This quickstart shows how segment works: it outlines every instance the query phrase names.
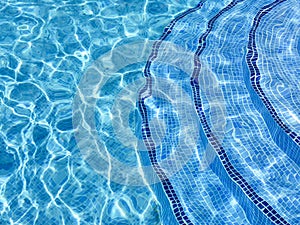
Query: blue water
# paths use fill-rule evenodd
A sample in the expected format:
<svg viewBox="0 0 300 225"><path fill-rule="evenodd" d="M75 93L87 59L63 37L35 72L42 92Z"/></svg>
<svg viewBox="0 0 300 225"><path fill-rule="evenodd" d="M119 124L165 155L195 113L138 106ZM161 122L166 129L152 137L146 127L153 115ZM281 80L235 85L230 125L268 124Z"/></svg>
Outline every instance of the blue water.
<svg viewBox="0 0 300 225"><path fill-rule="evenodd" d="M300 3L296 0L223 0L189 1L175 0L158 1L152 0L111 0L79 1L10 1L0 3L0 188L0 224L46 225L101 224L138 224L153 225L194 224L221 225L300 224L300 74L299 61Z"/></svg>

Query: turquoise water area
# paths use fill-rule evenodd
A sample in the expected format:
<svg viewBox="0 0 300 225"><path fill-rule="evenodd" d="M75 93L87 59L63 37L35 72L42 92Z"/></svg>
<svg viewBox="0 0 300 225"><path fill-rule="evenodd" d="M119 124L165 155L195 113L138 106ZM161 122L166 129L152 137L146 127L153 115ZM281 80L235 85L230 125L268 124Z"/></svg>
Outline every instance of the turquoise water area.
<svg viewBox="0 0 300 225"><path fill-rule="evenodd" d="M0 111L0 224L40 225L113 224L173 225L178 224L237 225L300 224L300 35L300 4L298 0L203 0L169 0L161 1L153 0L45 1L9 1L0 3Z"/></svg>

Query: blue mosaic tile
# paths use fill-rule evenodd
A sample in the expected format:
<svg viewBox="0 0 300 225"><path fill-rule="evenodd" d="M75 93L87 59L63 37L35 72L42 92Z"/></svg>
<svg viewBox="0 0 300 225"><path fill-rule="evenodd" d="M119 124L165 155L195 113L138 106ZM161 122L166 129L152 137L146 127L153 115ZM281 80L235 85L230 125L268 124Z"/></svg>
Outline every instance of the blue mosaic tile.
<svg viewBox="0 0 300 225"><path fill-rule="evenodd" d="M299 27L300 21L298 0L188 0L142 1L136 0L18 1L0 2L0 120L0 224L56 224L121 224L172 224L243 225L300 224L300 137L299 66L300 48Z"/></svg>

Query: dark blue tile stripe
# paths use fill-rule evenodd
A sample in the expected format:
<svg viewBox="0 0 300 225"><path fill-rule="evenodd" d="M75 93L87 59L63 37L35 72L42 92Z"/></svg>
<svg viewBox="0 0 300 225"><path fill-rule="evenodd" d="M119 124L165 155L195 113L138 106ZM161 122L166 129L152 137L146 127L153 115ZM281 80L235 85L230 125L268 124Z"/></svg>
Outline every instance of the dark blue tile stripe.
<svg viewBox="0 0 300 225"><path fill-rule="evenodd" d="M247 65L250 71L250 76L251 84L253 88L263 102L265 106L273 118L284 131L300 146L300 136L289 128L280 118L275 109L263 91L260 84L261 75L257 65L258 56L258 52L256 47L255 36L256 31L261 20L263 16L270 12L275 6L287 0L278 0L273 3L262 8L256 16L249 34L248 51L246 58Z"/></svg>
<svg viewBox="0 0 300 225"><path fill-rule="evenodd" d="M232 180L226 169L224 167L221 161L222 160L216 159L210 166L210 168L214 173L218 175L220 180L224 186L226 188L231 191L232 194L235 198L239 204L244 210L245 215L249 222L254 225L272 225L275 224L271 221L259 210L254 202L245 195L243 190L239 187L239 184L235 182L237 181Z"/></svg>
<svg viewBox="0 0 300 225"><path fill-rule="evenodd" d="M150 71L150 67L153 61L157 56L158 51L161 44L167 37L172 31L177 21L178 21L187 15L200 9L205 1L201 1L197 6L186 11L181 14L171 21L169 25L165 28L163 33L160 38L159 41L155 42L152 48L152 51L146 63L144 71L144 75L146 79L146 83L144 87L140 90L139 95L138 105L142 118L142 133L144 142L148 150L149 157L153 168L160 179L163 185L163 187L172 206L172 209L179 224L194 225L190 220L185 213L181 203L178 198L174 189L170 181L166 175L163 170L159 165L157 161L155 145L153 140L151 136L149 125L148 116L144 100L152 95L152 79Z"/></svg>
<svg viewBox="0 0 300 225"><path fill-rule="evenodd" d="M206 38L213 28L213 25L217 18L243 0L232 1L227 7L223 9L209 21L207 31L199 38L199 46L196 52L194 62L194 72L191 78L191 85L192 87L196 110L206 135L212 145L217 152L223 166L230 177L267 218L276 224L288 224L288 222L275 211L264 199L259 196L237 170L232 165L224 149L212 132L206 120L200 97L200 89L198 81L198 76L201 69L201 64L199 60L200 55L206 46ZM161 43L171 32L177 21L189 14L201 8L204 1L193 8L188 10L177 17L164 29L164 32L160 38L153 46L153 50L146 64L144 75L146 78L146 83L139 93L139 97L138 106L142 116L143 121L142 128L143 139L147 148L151 163L161 181L169 199L171 202L173 210L177 220L181 224L192 224L184 212L183 208L169 180L157 161L155 147L151 134L148 122L148 117L144 100L152 95L152 81L150 71L151 64L156 57ZM265 6L260 12L270 7L274 8L277 4L272 3L272 4Z"/></svg>
<svg viewBox="0 0 300 225"><path fill-rule="evenodd" d="M269 220L276 224L289 224L283 217L279 215L275 209L266 201L256 193L256 192L250 185L234 167L230 161L227 154L225 150L214 135L209 126L205 115L201 101L200 94L200 88L198 78L201 68L201 64L199 58L200 55L203 51L206 45L206 39L210 32L213 28L213 25L217 18L230 9L236 5L239 1L233 1L227 6L223 9L214 17L209 21L207 31L200 37L199 41L199 45L196 51L194 62L195 62L193 74L191 78L191 85L193 90L193 94L195 105L195 107L204 131L210 143L216 151L219 158L223 166L230 177L242 190L247 196ZM268 5L264 7L260 11L268 9L269 11L279 3L276 3L282 1L275 1L277 2Z"/></svg>

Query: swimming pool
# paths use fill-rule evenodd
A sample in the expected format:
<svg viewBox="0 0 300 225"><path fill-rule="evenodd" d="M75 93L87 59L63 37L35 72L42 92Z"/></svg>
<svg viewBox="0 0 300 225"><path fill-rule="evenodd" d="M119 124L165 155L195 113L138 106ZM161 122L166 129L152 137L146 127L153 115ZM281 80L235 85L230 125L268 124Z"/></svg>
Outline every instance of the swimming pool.
<svg viewBox="0 0 300 225"><path fill-rule="evenodd" d="M224 0L184 1L178 0L152 1L148 0L46 1L10 1L1 4L0 15L0 98L1 102L0 157L0 224L146 224L211 224L292 224L300 224L300 82L300 35L300 3L296 0Z"/></svg>

